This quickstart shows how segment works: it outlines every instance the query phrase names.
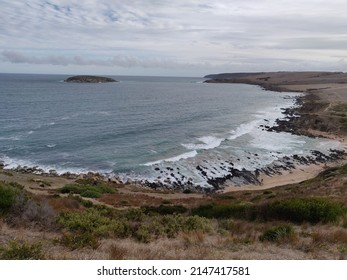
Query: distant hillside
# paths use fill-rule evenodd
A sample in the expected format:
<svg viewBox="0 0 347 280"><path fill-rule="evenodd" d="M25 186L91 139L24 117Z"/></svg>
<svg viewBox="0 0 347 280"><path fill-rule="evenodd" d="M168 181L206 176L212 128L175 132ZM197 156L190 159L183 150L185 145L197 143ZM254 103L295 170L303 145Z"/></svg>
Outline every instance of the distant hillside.
<svg viewBox="0 0 347 280"><path fill-rule="evenodd" d="M204 76L204 78L215 79L225 79L240 78L248 76L259 75L257 74L262 74L262 72L258 72L254 73L225 73L215 74L211 74Z"/></svg>

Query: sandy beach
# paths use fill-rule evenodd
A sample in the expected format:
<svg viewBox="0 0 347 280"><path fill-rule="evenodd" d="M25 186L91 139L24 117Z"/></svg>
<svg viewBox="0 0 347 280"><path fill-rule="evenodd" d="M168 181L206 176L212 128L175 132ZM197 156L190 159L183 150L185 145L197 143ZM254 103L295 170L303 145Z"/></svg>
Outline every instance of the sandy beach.
<svg viewBox="0 0 347 280"><path fill-rule="evenodd" d="M341 142L341 149L346 151L347 147L346 142L346 130L341 124L345 115L345 108L347 101L347 74L343 73L315 72L273 72L267 73L245 74L241 77L225 74L213 76L206 82L215 83L237 83L256 84L268 90L301 92L305 94L302 99L304 105L297 111L301 119L293 121L294 133L305 134L314 137L322 137L335 140ZM285 171L280 175L268 176L264 174L260 175L261 185L247 185L237 186L226 183L223 192L231 192L241 190L261 190L283 185L295 183L312 178L328 167L342 165L346 163L346 159L334 163L308 165L299 165L294 169L289 171ZM320 123L320 128L317 124L318 119Z"/></svg>

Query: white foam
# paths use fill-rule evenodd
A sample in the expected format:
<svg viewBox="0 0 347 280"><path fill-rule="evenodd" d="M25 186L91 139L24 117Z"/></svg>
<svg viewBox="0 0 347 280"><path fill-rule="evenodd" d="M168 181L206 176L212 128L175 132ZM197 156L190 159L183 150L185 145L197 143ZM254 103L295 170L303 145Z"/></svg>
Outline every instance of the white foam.
<svg viewBox="0 0 347 280"><path fill-rule="evenodd" d="M11 136L7 137L0 137L0 140L8 140L17 141L21 140L21 137L19 136Z"/></svg>
<svg viewBox="0 0 347 280"><path fill-rule="evenodd" d="M51 148L58 146L55 144L47 144L46 147Z"/></svg>
<svg viewBox="0 0 347 280"><path fill-rule="evenodd" d="M4 169L11 170L11 169L15 169L20 166L23 167L27 166L28 167L36 167L40 169L44 172L49 173L50 170L55 170L59 176L60 175L67 173L78 174L85 174L89 172L105 174L111 173L113 171L111 170L94 170L82 168L70 167L65 168L61 166L49 165L36 164L36 163L29 160L24 160L12 158L6 157L8 156L4 156L0 158L0 162L4 162L5 166Z"/></svg>
<svg viewBox="0 0 347 280"><path fill-rule="evenodd" d="M268 151L286 152L290 153L296 151L300 151L306 143L306 142L302 137L283 132L281 133L269 132L259 131L253 135L253 138L250 144L253 148L264 149Z"/></svg>
<svg viewBox="0 0 347 280"><path fill-rule="evenodd" d="M202 150L213 149L221 145L221 144L224 140L225 139L215 137L213 136L204 136L196 139L198 140L198 141L203 143L194 144L196 143L180 144L184 147L190 150Z"/></svg>
<svg viewBox="0 0 347 280"><path fill-rule="evenodd" d="M255 120L248 123L241 124L237 129L230 132L231 134L232 135L227 138L230 140L234 140L246 134L248 134L257 128L260 124L261 120Z"/></svg>
<svg viewBox="0 0 347 280"><path fill-rule="evenodd" d="M143 164L145 166L151 166L162 163L163 162L176 162L182 159L186 159L195 157L197 155L197 151L195 150L193 151L181 154L177 156L169 158L156 161L150 162Z"/></svg>

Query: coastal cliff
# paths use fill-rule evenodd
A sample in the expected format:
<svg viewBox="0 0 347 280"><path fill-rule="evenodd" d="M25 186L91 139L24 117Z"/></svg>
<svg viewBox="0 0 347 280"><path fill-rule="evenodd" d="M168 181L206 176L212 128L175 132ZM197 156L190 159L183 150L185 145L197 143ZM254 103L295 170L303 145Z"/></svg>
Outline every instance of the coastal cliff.
<svg viewBox="0 0 347 280"><path fill-rule="evenodd" d="M107 77L96 76L86 75L79 75L77 76L73 76L66 79L65 82L72 83L104 83L113 82L117 82L117 81L111 78Z"/></svg>

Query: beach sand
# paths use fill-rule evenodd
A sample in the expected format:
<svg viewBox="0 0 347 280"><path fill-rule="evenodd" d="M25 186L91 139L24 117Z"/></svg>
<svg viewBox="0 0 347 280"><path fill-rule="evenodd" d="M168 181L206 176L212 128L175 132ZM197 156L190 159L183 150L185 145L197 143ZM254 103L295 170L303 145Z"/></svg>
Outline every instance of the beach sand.
<svg viewBox="0 0 347 280"><path fill-rule="evenodd" d="M271 73L264 73L236 78L225 78L219 82L226 83L239 83L256 84L266 89L282 91L292 91L305 93L303 100L310 106L303 106L303 110L300 112L301 118L294 128L301 134L305 134L316 137L322 137L339 141L342 145L342 149L347 150L347 143L346 132L340 124L344 123L347 115L345 111L347 106L347 74L343 73L313 72L273 72ZM347 162L346 158L338 162L323 164L301 165L290 171L284 171L282 175L268 176L262 173L260 176L261 185L247 185L237 186L230 183L226 183L223 192L233 192L243 190L261 190L289 184L297 183L317 176L320 172L329 167L341 165ZM340 110L335 110L338 106L342 106L342 112ZM318 119L321 124L319 126L315 125ZM218 77L212 80L218 83ZM305 100L307 95L311 96Z"/></svg>

